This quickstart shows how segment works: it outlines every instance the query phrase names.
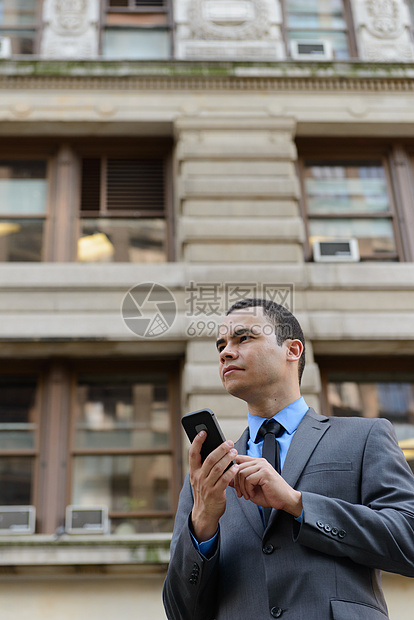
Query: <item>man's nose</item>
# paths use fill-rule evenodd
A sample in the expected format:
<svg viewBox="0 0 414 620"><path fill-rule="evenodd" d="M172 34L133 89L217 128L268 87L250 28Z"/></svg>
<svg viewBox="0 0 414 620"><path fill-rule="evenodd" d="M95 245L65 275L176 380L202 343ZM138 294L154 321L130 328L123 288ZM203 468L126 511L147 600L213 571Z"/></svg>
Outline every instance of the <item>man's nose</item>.
<svg viewBox="0 0 414 620"><path fill-rule="evenodd" d="M235 348L231 346L230 342L229 344L225 345L227 346L220 352L220 359L223 361L230 358L231 359L235 358L237 356L237 352Z"/></svg>

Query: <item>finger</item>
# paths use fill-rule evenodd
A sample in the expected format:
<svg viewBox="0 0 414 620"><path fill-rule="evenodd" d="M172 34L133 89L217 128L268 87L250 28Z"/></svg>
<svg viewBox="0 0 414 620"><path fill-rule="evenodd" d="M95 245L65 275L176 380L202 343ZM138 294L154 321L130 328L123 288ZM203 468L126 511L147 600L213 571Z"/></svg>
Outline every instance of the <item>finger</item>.
<svg viewBox="0 0 414 620"><path fill-rule="evenodd" d="M237 450L234 449L234 444L231 440L227 440L209 454L204 461L203 466L206 472L207 476L220 461L221 463L219 467L221 469L221 474L235 456L237 455ZM224 462L225 466L223 468Z"/></svg>
<svg viewBox="0 0 414 620"><path fill-rule="evenodd" d="M232 474L228 475L228 470L227 469L236 456L237 452L234 448L230 448L223 456L212 465L210 470L207 476L208 480L212 485L216 485L221 478L223 485L227 486L230 481L234 475L234 469ZM212 461L206 459L205 464L206 469L210 466ZM214 458L218 457L214 454Z"/></svg>
<svg viewBox="0 0 414 620"><path fill-rule="evenodd" d="M200 431L196 436L193 441L190 447L189 454L189 461L190 469L193 470L201 468L202 463L201 458L201 453L200 455L201 448L208 434L204 431Z"/></svg>

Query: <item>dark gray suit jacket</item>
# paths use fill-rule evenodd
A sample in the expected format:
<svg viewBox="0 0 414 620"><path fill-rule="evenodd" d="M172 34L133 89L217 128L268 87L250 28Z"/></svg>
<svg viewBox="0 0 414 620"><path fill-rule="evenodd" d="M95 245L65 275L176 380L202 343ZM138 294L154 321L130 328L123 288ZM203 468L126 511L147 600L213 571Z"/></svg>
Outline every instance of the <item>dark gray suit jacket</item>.
<svg viewBox="0 0 414 620"><path fill-rule="evenodd" d="M226 512L220 520L218 549L208 561L195 548L190 537L188 522L193 502L192 489L187 475L180 497L171 547L171 559L163 591L165 609L169 620L263 620L281 617L285 620L383 620L388 617L386 605L380 586L380 569L414 577L414 478L397 443L392 425L385 419L327 418L309 409L294 436L281 474L291 486L302 492L304 511L301 525L286 512L273 510L265 531L257 505L238 497L233 489L228 487ZM248 428L236 445L239 453L246 454L248 433Z"/></svg>

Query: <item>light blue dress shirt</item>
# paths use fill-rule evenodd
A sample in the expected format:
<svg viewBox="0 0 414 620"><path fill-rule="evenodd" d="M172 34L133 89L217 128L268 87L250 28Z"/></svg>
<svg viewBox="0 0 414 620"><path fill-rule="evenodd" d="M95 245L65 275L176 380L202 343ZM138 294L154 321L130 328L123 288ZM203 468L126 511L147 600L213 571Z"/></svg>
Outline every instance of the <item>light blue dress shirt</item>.
<svg viewBox="0 0 414 620"><path fill-rule="evenodd" d="M304 416L309 408L302 396L299 399L290 404L275 415L273 419L280 423L286 430L277 440L279 445L281 469L282 470L290 444L297 429ZM261 426L266 419L249 413L248 416L248 421L250 437L247 444L247 455L253 457L262 458L263 439L256 444L254 441ZM218 532L210 540L199 543L190 531L194 545L199 552L206 557L210 556L214 553ZM259 508L262 515L262 510L260 506ZM300 516L297 520L301 520Z"/></svg>

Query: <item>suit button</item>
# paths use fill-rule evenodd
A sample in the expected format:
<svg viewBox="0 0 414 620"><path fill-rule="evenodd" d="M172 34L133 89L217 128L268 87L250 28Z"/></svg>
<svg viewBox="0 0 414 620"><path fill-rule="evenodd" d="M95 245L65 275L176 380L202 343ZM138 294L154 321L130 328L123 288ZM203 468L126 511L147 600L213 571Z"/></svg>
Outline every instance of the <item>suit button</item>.
<svg viewBox="0 0 414 620"><path fill-rule="evenodd" d="M337 528L333 527L331 531L331 534L335 536L338 535L338 531L339 532Z"/></svg>
<svg viewBox="0 0 414 620"><path fill-rule="evenodd" d="M325 524L322 521L318 520L320 521L317 521L317 526L322 529L322 527L323 529Z"/></svg>
<svg viewBox="0 0 414 620"><path fill-rule="evenodd" d="M324 529L327 533L331 532L332 529L330 525L328 524L327 523L324 527Z"/></svg>
<svg viewBox="0 0 414 620"><path fill-rule="evenodd" d="M272 607L270 611L271 614L273 618L279 618L282 616L283 612L283 610L279 607Z"/></svg>
<svg viewBox="0 0 414 620"><path fill-rule="evenodd" d="M346 531L344 530L340 530L338 533L338 537L342 539L343 538L346 536Z"/></svg>
<svg viewBox="0 0 414 620"><path fill-rule="evenodd" d="M271 544L269 543L265 545L262 550L264 554L268 555L272 554L274 550L274 546Z"/></svg>

